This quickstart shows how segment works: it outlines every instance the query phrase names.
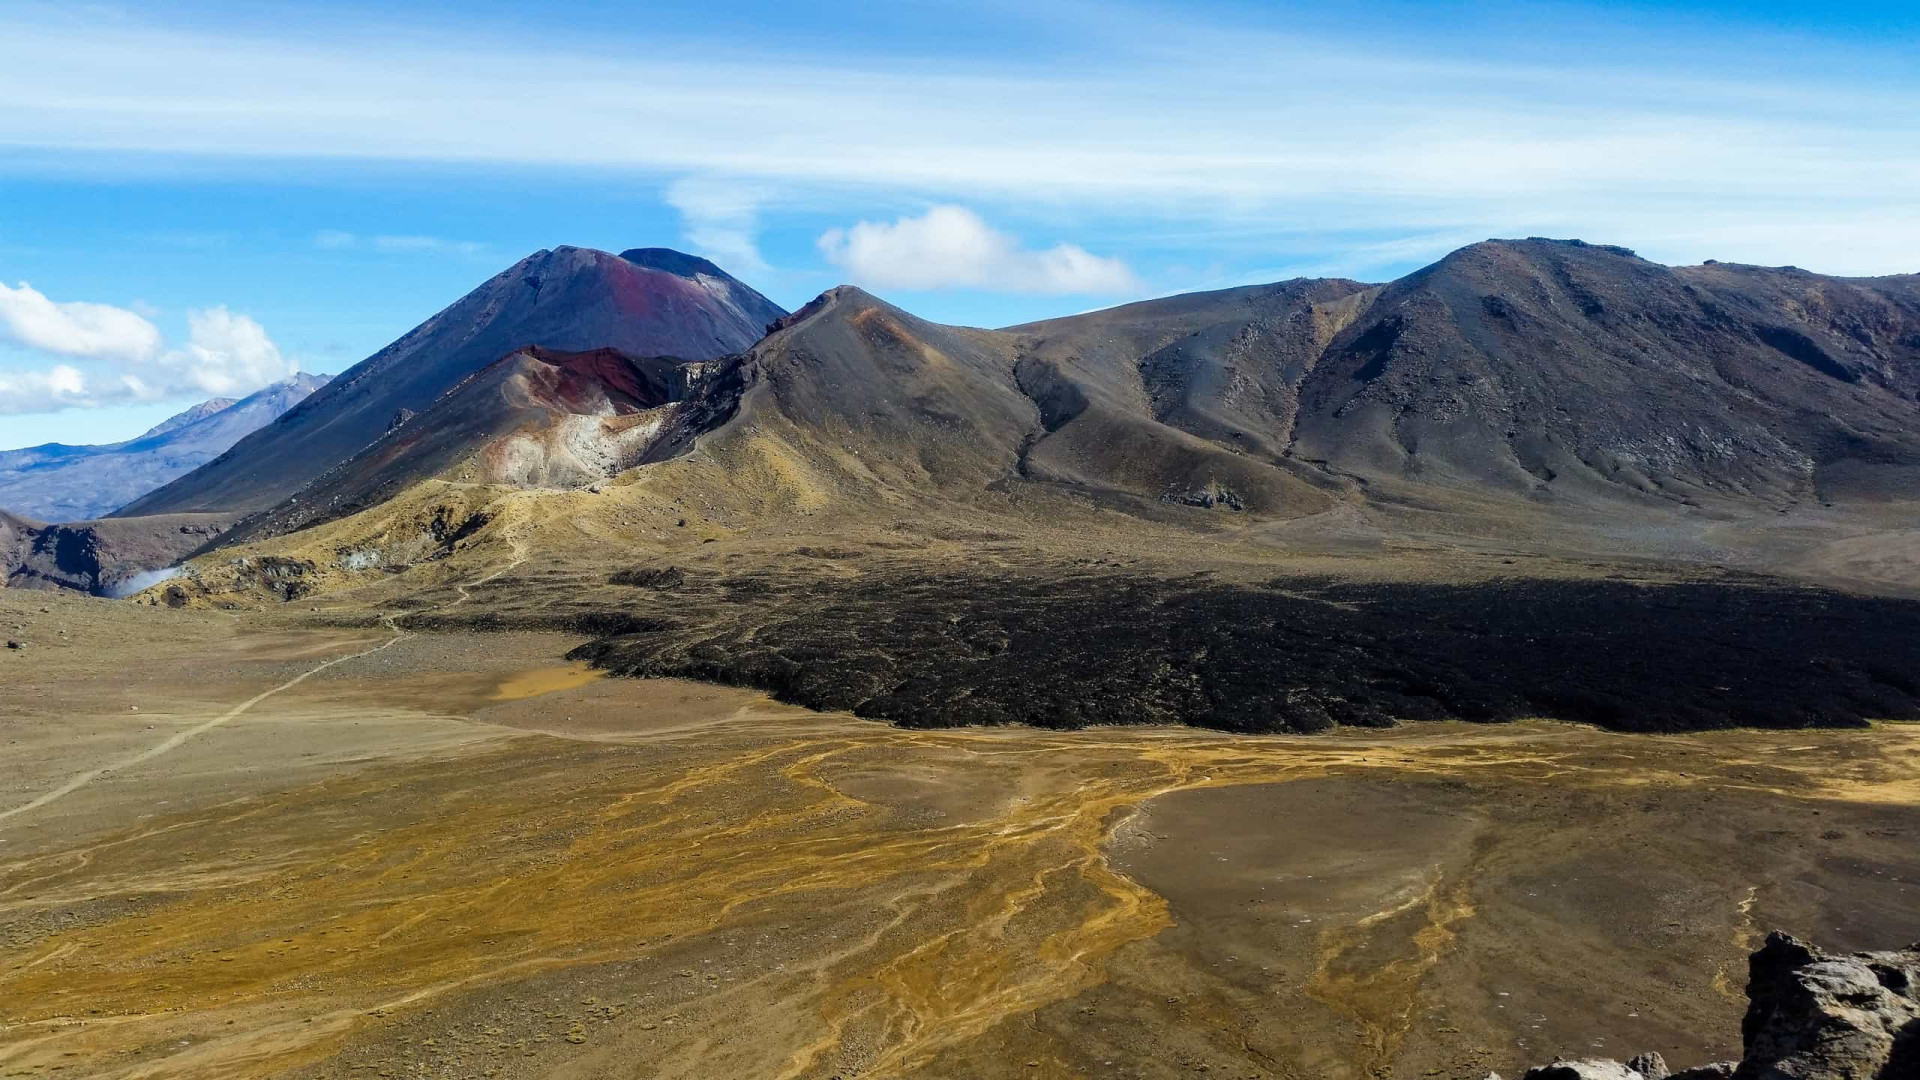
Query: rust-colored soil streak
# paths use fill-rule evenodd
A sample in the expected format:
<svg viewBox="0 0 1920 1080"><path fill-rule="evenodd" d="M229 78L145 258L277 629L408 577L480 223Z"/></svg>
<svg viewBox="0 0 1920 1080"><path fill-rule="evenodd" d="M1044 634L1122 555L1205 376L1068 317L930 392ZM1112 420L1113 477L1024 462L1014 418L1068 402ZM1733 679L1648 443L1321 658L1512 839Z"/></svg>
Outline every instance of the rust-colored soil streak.
<svg viewBox="0 0 1920 1080"><path fill-rule="evenodd" d="M514 675L504 680L494 694L495 699L501 701L513 701L584 686L604 676L604 672L594 669L583 662L576 662L560 668L546 667L532 669Z"/></svg>

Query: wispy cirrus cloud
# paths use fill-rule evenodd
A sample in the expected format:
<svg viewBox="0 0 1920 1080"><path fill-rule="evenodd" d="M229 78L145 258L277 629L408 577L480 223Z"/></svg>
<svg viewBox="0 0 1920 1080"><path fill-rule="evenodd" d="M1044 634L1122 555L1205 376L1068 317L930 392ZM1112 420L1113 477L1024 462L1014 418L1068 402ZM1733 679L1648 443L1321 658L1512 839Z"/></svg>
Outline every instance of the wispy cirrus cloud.
<svg viewBox="0 0 1920 1080"><path fill-rule="evenodd" d="M974 211L957 205L939 205L918 216L902 217L891 223L863 221L849 227L832 229L820 237L818 246L828 260L849 273L855 282L882 288L921 289L964 288L1021 293L1110 295L1139 289L1139 282L1121 259L1093 255L1079 246L1063 243L1041 250L1023 248L1016 237L993 228Z"/></svg>
<svg viewBox="0 0 1920 1080"><path fill-rule="evenodd" d="M684 177L667 186L664 199L682 215L684 242L692 249L739 273L765 273L770 269L756 242L760 209L767 194L762 186L738 181L703 177Z"/></svg>
<svg viewBox="0 0 1920 1080"><path fill-rule="evenodd" d="M285 357L257 321L221 306L189 311L187 341L168 347L159 328L138 311L100 303L52 300L22 281L16 288L0 284L0 340L55 362L41 366L26 364L0 369L0 414L21 414L175 399L185 396L238 396L294 374L298 366Z"/></svg>
<svg viewBox="0 0 1920 1080"><path fill-rule="evenodd" d="M463 254L477 254L487 251L487 244L470 241L455 241L430 235L360 234L338 230L322 230L314 234L313 243L316 248L331 251L364 250L387 254L447 253Z"/></svg>
<svg viewBox="0 0 1920 1080"><path fill-rule="evenodd" d="M279 160L456 164L643 176L683 212L687 243L751 269L768 204L1018 206L1022 216L1154 220L1263 245L1299 229L1423 235L1551 231L1631 244L1659 258L1810 259L1780 238L1822 235L1820 269L1853 273L1914 268L1920 225L1906 208L1920 204L1920 84L1896 49L1877 68L1840 53L1821 64L1818 43L1727 45L1707 29L1682 27L1669 41L1612 47L1600 34L1539 27L1466 50L1309 19L1237 27L1148 6L1045 4L1060 41L1098 42L1079 51L968 55L933 65L903 54L748 53L733 40L597 40L590 56L564 40L463 41L458 33L258 37L198 27L0 16L0 144L48 155L144 154L169 161ZM500 80L507 70L540 70L538 80ZM1537 46L1564 35L1546 61Z"/></svg>

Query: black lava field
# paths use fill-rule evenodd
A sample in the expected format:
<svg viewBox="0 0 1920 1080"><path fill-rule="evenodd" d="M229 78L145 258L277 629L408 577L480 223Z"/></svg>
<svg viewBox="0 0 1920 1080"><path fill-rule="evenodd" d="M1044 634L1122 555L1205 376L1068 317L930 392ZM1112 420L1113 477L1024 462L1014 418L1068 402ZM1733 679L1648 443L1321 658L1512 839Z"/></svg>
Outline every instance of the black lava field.
<svg viewBox="0 0 1920 1080"><path fill-rule="evenodd" d="M1203 574L1173 579L1091 573L997 576L965 572L878 572L843 581L728 578L662 570L625 573L636 601L619 618L594 618L579 628L613 634L572 653L623 676L690 678L765 689L783 701L918 727L1021 723L1049 728L1174 723L1241 732L1301 732L1441 719L1493 722L1541 716L1640 732L1860 726L1871 720L1920 719L1920 603L1744 579L1684 584L1518 579L1474 584L1354 583L1288 578L1257 587L1220 583Z"/></svg>

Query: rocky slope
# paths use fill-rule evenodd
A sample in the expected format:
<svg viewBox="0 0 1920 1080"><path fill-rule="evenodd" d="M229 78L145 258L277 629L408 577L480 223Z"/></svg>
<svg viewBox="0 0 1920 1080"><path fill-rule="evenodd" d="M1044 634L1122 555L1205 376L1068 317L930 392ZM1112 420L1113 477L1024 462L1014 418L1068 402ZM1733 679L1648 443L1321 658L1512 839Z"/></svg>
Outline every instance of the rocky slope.
<svg viewBox="0 0 1920 1080"><path fill-rule="evenodd" d="M45 528L45 524L0 510L0 569L9 580L15 570L23 563L32 549L36 533Z"/></svg>
<svg viewBox="0 0 1920 1080"><path fill-rule="evenodd" d="M780 324L751 350L717 364L669 419L645 459L661 461L694 448L779 512L815 513L833 505L865 517L886 506L1000 507L1034 492L1069 495L1150 517L1201 507L1287 517L1328 509L1337 482L1282 458L1287 380L1316 353L1339 318L1318 305L1339 306L1363 287L1350 283L1292 282L1132 305L1112 312L1000 331L941 325L917 317L854 286L832 289ZM1240 388L1263 378L1272 395L1253 402Z"/></svg>
<svg viewBox="0 0 1920 1080"><path fill-rule="evenodd" d="M1717 265L1670 269L1620 249L1563 241L1527 240L1478 243L1381 289L1363 314L1342 331L1303 379L1290 456L1358 477L1574 502L1637 495L1673 503L1731 499L1779 505L1847 493L1897 493L1920 469L1920 276L1842 280L1797 270Z"/></svg>
<svg viewBox="0 0 1920 1080"><path fill-rule="evenodd" d="M1557 1062L1527 1070L1526 1080L1909 1080L1920 1075L1920 943L1898 951L1832 956L1776 930L1749 959L1748 1009L1742 1023L1743 1058L1670 1073L1659 1054L1644 1054L1625 1062L1596 1059Z"/></svg>
<svg viewBox="0 0 1920 1080"><path fill-rule="evenodd" d="M238 399L228 398L213 398L181 412L152 427L137 438L144 439L168 433L209 417L238 403ZM325 377L319 377L323 383Z"/></svg>
<svg viewBox="0 0 1920 1080"><path fill-rule="evenodd" d="M245 436L275 420L326 383L329 377L302 373L241 399L213 399L177 414L134 439L115 444L74 446L56 443L0 452L0 506L25 516L50 521L78 521L101 517L216 458Z"/></svg>
<svg viewBox="0 0 1920 1080"><path fill-rule="evenodd" d="M1328 508L1330 479L1291 460L1288 448L1298 406L1298 387L1335 333L1366 306L1374 290L1355 281L1303 279L1263 286L1181 296L1012 329L1019 384L1039 406L1041 428L1024 449L1019 466L1024 476L1196 507L1295 516Z"/></svg>
<svg viewBox="0 0 1920 1080"><path fill-rule="evenodd" d="M521 348L536 344L559 352L611 348L632 356L671 356L686 361L710 360L747 348L783 311L707 261L664 249L635 249L622 255L563 246L527 257L342 375L291 412L201 468L121 509L118 516L190 512L254 512L272 507L381 438L400 417L423 412L467 377Z"/></svg>

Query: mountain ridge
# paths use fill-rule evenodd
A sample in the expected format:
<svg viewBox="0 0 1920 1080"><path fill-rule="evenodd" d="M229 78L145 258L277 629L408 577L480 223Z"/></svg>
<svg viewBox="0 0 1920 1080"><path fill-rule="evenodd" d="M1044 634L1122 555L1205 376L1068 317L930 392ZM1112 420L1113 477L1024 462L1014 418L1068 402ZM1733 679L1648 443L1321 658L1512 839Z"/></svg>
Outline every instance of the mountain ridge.
<svg viewBox="0 0 1920 1080"><path fill-rule="evenodd" d="M1832 279L1791 271L1661 267L1617 246L1531 239L1475 244L1387 285L1318 278L1174 297L987 332L920 320L855 287L834 288L781 324L738 363L792 405L798 428L844 427L870 438L899 395L918 401L937 358L972 357L958 368L989 383L918 405L930 422L895 426L885 438L939 440L943 426L977 406L1002 415L955 452L961 458L993 452L1007 476L1125 497L1293 517L1327 508L1329 498L1430 486L1522 500L1583 504L1813 501L1843 476L1855 492L1891 491L1920 460L1911 422L1920 393L1920 278ZM832 348L806 347L816 392L773 363L800 342L831 339ZM1011 439L1012 416L1030 410L1022 436Z"/></svg>
<svg viewBox="0 0 1920 1080"><path fill-rule="evenodd" d="M137 441L158 436L196 422L223 410L237 403L239 399L216 397L200 403L163 421L144 432L131 441Z"/></svg>
<svg viewBox="0 0 1920 1080"><path fill-rule="evenodd" d="M299 373L240 399L214 398L178 413L136 437L117 443L86 447L55 443L0 452L0 505L28 517L57 522L85 521L102 517L216 458L245 436L277 418L328 382L329 376Z"/></svg>
<svg viewBox="0 0 1920 1080"><path fill-rule="evenodd" d="M538 387L569 375L544 359L581 350L515 345L469 370L432 401L386 414L374 439L208 548L250 544L353 516L339 548L388 545L377 506L403 495L407 521L478 520L494 491L631 490L668 516L691 500L747 532L822 517L847 530L898 517L998 521L1017 532L1033 516L1139 523L1264 544L1377 545L1428 532L1486 543L1521 528L1566 549L1773 565L1775 542L1761 525L1716 525L1832 503L1900 505L1920 473L1920 277L1840 279L1775 268L1660 266L1619 247L1533 238L1472 244L1391 283L1307 278L1162 298L996 330L935 324L853 285L829 289L737 350L695 362L611 347L617 366L593 369L596 395L631 377L656 387L638 424L601 402L586 410ZM1915 560L1893 534L1850 542L1846 581L1904 579ZM711 263L677 253L632 248L626 256L581 253L596 266L655 261L723 286ZM562 430L591 450L592 468L555 438ZM442 313L415 334L464 329ZM484 393L462 393L477 373L497 371ZM410 539L384 565L407 563Z"/></svg>

